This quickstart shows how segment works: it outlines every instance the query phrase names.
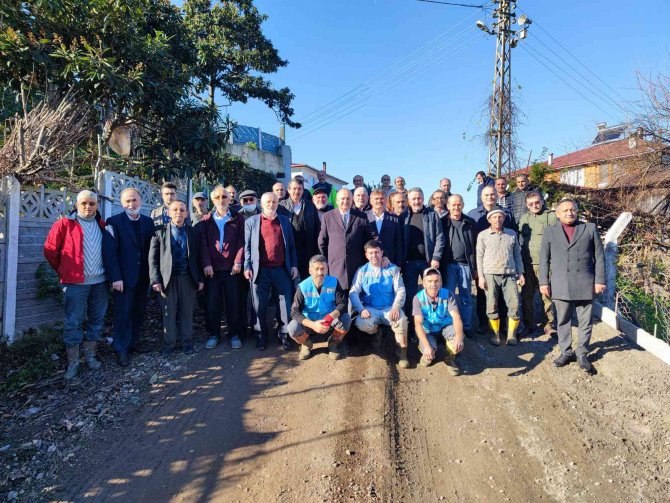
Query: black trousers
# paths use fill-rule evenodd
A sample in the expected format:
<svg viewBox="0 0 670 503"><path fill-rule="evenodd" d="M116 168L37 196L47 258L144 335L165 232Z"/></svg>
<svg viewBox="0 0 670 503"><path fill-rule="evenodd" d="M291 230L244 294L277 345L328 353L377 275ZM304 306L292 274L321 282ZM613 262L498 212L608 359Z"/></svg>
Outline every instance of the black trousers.
<svg viewBox="0 0 670 503"><path fill-rule="evenodd" d="M221 320L223 305L225 301L228 337L241 336L243 326L241 289L242 277L241 273L233 275L231 275L231 271L215 271L213 277L205 279L206 285L206 328L210 337L219 337L221 330ZM243 307L246 309L246 299Z"/></svg>
<svg viewBox="0 0 670 503"><path fill-rule="evenodd" d="M113 314L114 318L113 339L113 347L118 353L127 352L132 348L133 344L137 342L145 315L149 282L148 281L139 283L133 287L124 286L124 292L113 291Z"/></svg>

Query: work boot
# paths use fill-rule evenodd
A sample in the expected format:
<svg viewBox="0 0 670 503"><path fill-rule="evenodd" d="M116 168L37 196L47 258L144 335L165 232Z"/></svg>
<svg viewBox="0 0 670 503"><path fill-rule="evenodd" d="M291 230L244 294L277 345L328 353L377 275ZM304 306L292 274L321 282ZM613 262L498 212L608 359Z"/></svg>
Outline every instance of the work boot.
<svg viewBox="0 0 670 503"><path fill-rule="evenodd" d="M516 319L508 318L508 328L507 345L516 346L518 342L516 336L516 332L520 322Z"/></svg>
<svg viewBox="0 0 670 503"><path fill-rule="evenodd" d="M311 351L313 346L313 342L308 338L300 345L300 350L298 356L299 360L305 360L309 359L311 355Z"/></svg>
<svg viewBox="0 0 670 503"><path fill-rule="evenodd" d="M397 349L398 365L399 367L404 369L409 368L409 363L407 355L407 348L399 347Z"/></svg>
<svg viewBox="0 0 670 503"><path fill-rule="evenodd" d="M446 348L446 352L444 362L450 375L455 376L460 375L460 371L459 367L455 363L456 353L452 341L447 341Z"/></svg>
<svg viewBox="0 0 670 503"><path fill-rule="evenodd" d="M328 355L331 360L338 360L342 358L341 350L339 344L331 339L329 339L328 346Z"/></svg>
<svg viewBox="0 0 670 503"><path fill-rule="evenodd" d="M67 370L64 375L64 380L71 380L75 378L77 374L80 363L79 348L79 345L68 347L66 349L68 364Z"/></svg>
<svg viewBox="0 0 670 503"><path fill-rule="evenodd" d="M490 337L490 343L495 346L499 346L501 342L500 339L500 319L490 319L489 324L493 333Z"/></svg>
<svg viewBox="0 0 670 503"><path fill-rule="evenodd" d="M556 367L562 367L573 361L575 361L576 358L574 353L561 353L553 362Z"/></svg>
<svg viewBox="0 0 670 503"><path fill-rule="evenodd" d="M588 355L583 354L581 355L577 355L577 361L580 368L582 370L587 373L591 373L593 369L593 368L587 356Z"/></svg>
<svg viewBox="0 0 670 503"><path fill-rule="evenodd" d="M371 345L373 349L377 349L381 348L382 344L383 328L380 326L378 326L376 332L372 337L371 341Z"/></svg>
<svg viewBox="0 0 670 503"><path fill-rule="evenodd" d="M92 370L97 370L101 368L102 364L96 357L97 351L97 341L84 341L84 346L85 360L88 367Z"/></svg>

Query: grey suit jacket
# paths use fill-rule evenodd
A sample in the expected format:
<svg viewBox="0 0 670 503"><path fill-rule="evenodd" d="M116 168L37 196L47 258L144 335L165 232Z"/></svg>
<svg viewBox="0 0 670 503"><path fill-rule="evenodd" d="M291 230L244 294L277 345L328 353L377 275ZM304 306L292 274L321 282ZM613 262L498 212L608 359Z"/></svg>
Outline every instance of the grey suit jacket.
<svg viewBox="0 0 670 503"><path fill-rule="evenodd" d="M561 300L594 300L594 284L606 284L604 254L602 244L595 224L578 222L576 226L573 240L569 242L560 223L547 227L544 232L540 253L539 280L540 285L550 285L552 297Z"/></svg>
<svg viewBox="0 0 670 503"><path fill-rule="evenodd" d="M172 224L170 223L157 229L155 235L152 237L149 254L150 276L150 281L151 285L159 283L166 289L172 275L171 229ZM186 235L187 239L187 250L188 270L192 279L196 284L204 281L203 271L199 262L199 237L196 231L190 226L185 224Z"/></svg>
<svg viewBox="0 0 670 503"><path fill-rule="evenodd" d="M245 249L244 254L245 258L244 269L253 271L253 281L256 281L260 268L260 254L259 250L260 240L260 226L262 214L258 214L247 219L245 223ZM290 276L292 267L298 267L292 227L289 219L282 215L277 214L281 227L284 241L285 261L285 266Z"/></svg>

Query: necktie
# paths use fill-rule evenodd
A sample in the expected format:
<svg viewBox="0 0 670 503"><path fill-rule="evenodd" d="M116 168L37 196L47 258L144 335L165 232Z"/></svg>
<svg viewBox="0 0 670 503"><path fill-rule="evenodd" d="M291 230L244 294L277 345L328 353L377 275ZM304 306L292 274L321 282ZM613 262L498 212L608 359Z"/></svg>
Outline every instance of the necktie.
<svg viewBox="0 0 670 503"><path fill-rule="evenodd" d="M343 215L343 220L344 228L346 229L348 225L348 221L349 217L348 213L347 213Z"/></svg>

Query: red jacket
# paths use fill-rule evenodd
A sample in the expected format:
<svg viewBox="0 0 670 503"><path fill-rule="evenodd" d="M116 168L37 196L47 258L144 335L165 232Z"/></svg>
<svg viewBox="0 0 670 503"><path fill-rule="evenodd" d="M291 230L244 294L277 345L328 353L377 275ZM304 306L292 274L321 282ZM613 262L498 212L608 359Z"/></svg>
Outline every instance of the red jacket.
<svg viewBox="0 0 670 503"><path fill-rule="evenodd" d="M44 256L48 262L58 274L61 283L68 284L76 284L85 282L84 268L83 231L81 225L76 221L75 214L62 218L56 221L49 232L44 245ZM113 251L113 238L109 233L104 231L106 223L100 217L96 216L102 232L102 258L106 271Z"/></svg>
<svg viewBox="0 0 670 503"><path fill-rule="evenodd" d="M203 217L196 227L200 234L200 258L202 267L212 266L215 271L231 271L234 264L244 264L244 243L245 221L242 214L231 213L231 219L225 223L224 242L220 243L219 229L210 212Z"/></svg>

